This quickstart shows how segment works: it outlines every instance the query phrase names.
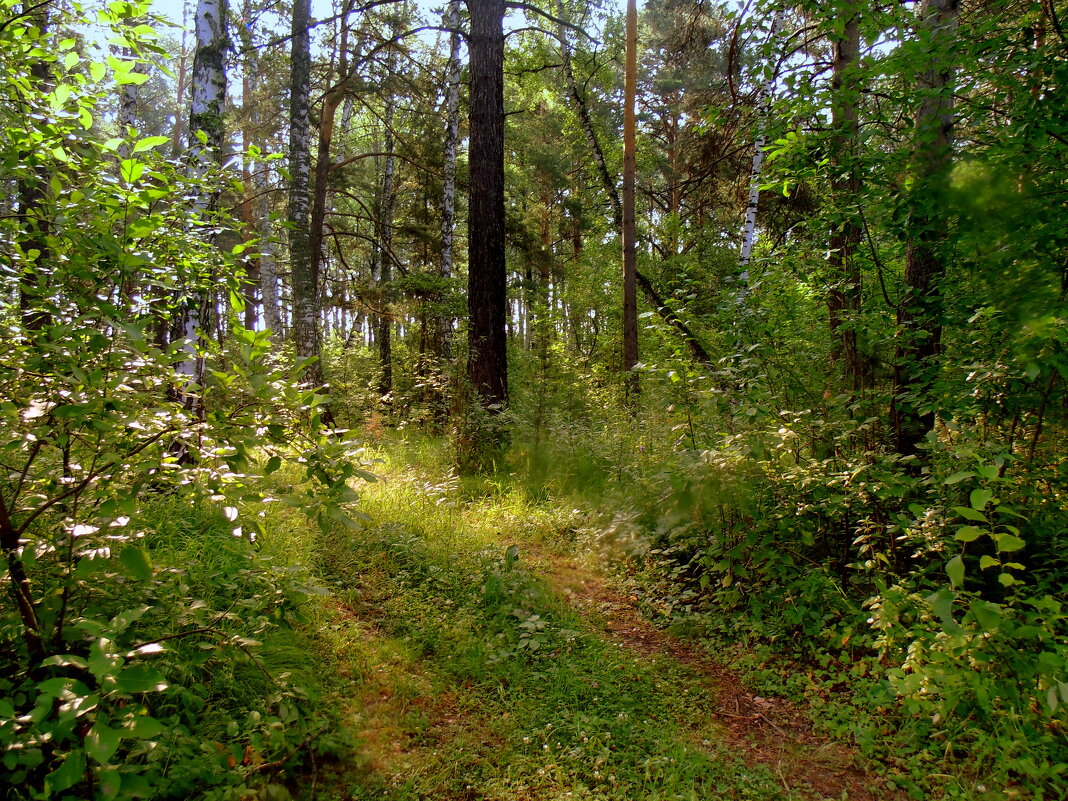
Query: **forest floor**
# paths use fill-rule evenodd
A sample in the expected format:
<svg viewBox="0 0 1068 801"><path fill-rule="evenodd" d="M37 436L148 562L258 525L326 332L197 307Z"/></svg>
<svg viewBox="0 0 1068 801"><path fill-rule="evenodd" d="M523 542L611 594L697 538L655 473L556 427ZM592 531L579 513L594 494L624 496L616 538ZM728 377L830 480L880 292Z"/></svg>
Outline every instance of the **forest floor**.
<svg viewBox="0 0 1068 801"><path fill-rule="evenodd" d="M340 680L336 701L343 726L351 732L351 748L335 758L318 761L299 793L304 799L407 801L417 799L506 801L644 799L868 799L896 797L880 777L866 770L850 747L819 735L803 707L786 699L760 696L748 689L741 675L697 646L658 629L638 613L633 602L574 545L577 512L499 485L466 486L454 478L408 467L384 465L383 480L362 490L370 521L364 530L336 533L321 544L320 557L334 593L320 622L323 651Z"/></svg>

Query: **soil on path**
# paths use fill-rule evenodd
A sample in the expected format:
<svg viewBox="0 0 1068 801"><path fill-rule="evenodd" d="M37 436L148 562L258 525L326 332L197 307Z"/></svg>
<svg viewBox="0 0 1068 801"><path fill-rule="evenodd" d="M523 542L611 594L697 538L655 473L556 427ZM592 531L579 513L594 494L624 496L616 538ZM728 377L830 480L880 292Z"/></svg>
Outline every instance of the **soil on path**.
<svg viewBox="0 0 1068 801"><path fill-rule="evenodd" d="M851 801L893 801L904 796L887 788L883 779L861 768L856 753L848 746L817 735L807 714L786 699L762 697L748 690L738 674L652 624L638 612L632 599L611 588L602 576L568 558L540 551L529 555L546 580L592 625L597 625L609 639L639 656L669 658L693 672L696 688L715 699L714 714L719 719L726 744L748 763L763 765L779 778L788 795L824 799L847 799Z"/></svg>

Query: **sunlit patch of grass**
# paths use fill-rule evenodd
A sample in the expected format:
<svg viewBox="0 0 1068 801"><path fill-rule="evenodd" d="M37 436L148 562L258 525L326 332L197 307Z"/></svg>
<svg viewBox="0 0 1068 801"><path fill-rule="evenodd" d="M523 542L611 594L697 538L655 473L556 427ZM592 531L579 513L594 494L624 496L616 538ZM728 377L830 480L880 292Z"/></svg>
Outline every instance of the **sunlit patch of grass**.
<svg viewBox="0 0 1068 801"><path fill-rule="evenodd" d="M417 471L385 455L379 468L383 480L360 487L369 521L363 531L334 530L320 537L316 555L325 579L334 589L322 642L352 686L343 714L356 736L355 757L337 768L330 785L339 799L496 799L500 801L537 801L541 799L773 799L781 796L777 782L765 769L750 767L717 749L709 701L693 697L692 682L670 661L639 657L608 641L531 570L526 552L562 549L579 513L556 507L505 481L455 479L440 462L437 474L425 464ZM693 738L695 728L704 734L705 744Z"/></svg>

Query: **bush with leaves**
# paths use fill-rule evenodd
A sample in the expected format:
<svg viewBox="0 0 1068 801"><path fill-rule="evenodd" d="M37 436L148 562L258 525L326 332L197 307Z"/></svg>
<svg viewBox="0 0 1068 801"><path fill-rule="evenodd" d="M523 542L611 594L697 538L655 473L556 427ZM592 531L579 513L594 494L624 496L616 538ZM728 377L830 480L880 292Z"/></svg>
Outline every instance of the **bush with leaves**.
<svg viewBox="0 0 1068 801"><path fill-rule="evenodd" d="M241 784L291 759L310 732L308 689L264 665L273 650L257 656L258 644L293 625L308 587L306 576L279 571L252 548L265 501L262 477L293 461L281 499L327 525L350 522L342 507L356 498L346 482L358 468L349 443L324 427L317 412L323 399L266 359L268 334L234 327L228 344L169 338L171 326L190 302L220 309L217 299L237 295L236 261L211 243L228 220L202 211L195 200L226 180L222 174L196 178L155 151L165 138L138 139L131 130L105 141L99 134L102 101L115 84L139 82L134 62L161 55L139 5L113 2L96 16L132 55L88 60L75 41L54 35L76 21L55 10L50 20L1 0L0 64L3 68L0 161L19 188L17 213L0 218L0 265L8 290L0 301L0 535L12 605L0 609L0 752L9 798L82 798L183 797ZM199 522L197 536L216 552L229 540L239 543L228 565L211 574L195 562L175 561L159 510ZM219 681L236 670L250 688L240 704ZM209 368L202 386L191 381L188 363L203 358ZM228 720L221 733L206 729L204 706L214 705L214 718Z"/></svg>

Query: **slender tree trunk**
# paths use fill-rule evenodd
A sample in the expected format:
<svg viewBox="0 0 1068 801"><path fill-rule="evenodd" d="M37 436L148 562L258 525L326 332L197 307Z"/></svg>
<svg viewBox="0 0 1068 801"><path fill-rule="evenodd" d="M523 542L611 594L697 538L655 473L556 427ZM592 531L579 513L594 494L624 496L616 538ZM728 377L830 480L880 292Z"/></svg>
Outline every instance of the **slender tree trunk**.
<svg viewBox="0 0 1068 801"><path fill-rule="evenodd" d="M303 367L303 379L314 386L323 385L323 372L320 357L319 285L318 260L313 254L310 230L310 183L311 169L309 112L310 108L310 0L294 0L292 16L289 155L291 178L288 209L293 315L293 334L298 361L312 360Z"/></svg>
<svg viewBox="0 0 1068 801"><path fill-rule="evenodd" d="M920 444L934 425L934 411L925 411L925 402L939 369L942 302L940 284L945 274L948 221L944 204L952 157L954 109L953 102L953 56L960 0L925 0L919 11L924 39L929 42L929 63L919 77L920 104L916 119L913 161L914 188L912 194L904 277L906 289L897 314L900 342L896 352L894 391L891 412L897 451L904 455L916 455Z"/></svg>
<svg viewBox="0 0 1068 801"><path fill-rule="evenodd" d="M624 108L624 127L622 245L623 264L622 341L622 368L627 373L626 384L628 396L637 394L640 389L639 377L635 369L638 362L638 337L636 287L636 225L635 202L636 142L636 116L635 112L637 69L637 13L636 0L628 0L626 19L626 54Z"/></svg>
<svg viewBox="0 0 1068 801"><path fill-rule="evenodd" d="M441 228L441 259L439 269L440 276L445 279L451 278L454 271L454 254L457 148L459 140L459 96L461 76L460 50L461 40L459 31L460 21L460 0L450 0L444 20L445 27L450 29L450 52L445 74L445 112L444 175ZM437 315L434 352L445 359L451 357L452 343L452 319L446 315Z"/></svg>
<svg viewBox="0 0 1068 801"><path fill-rule="evenodd" d="M383 313L380 318L378 339L380 372L379 395L385 399L392 391L392 339L391 335L392 315L390 304L393 258L393 222L395 203L395 190L394 186L396 162L394 154L394 143L393 127L396 101L392 93L387 92L384 113L384 161L381 203L379 211L380 283L382 290ZM396 59L392 50L387 62L387 72L392 75Z"/></svg>
<svg viewBox="0 0 1068 801"><path fill-rule="evenodd" d="M196 48L192 66L190 90L189 140L190 168L195 176L202 177L222 162L225 139L224 117L227 82L225 57L228 46L227 24L228 0L199 0L195 18ZM176 324L177 333L186 340L189 357L179 368L196 385L203 386L205 363L195 344L205 332L209 332L213 300L208 292L197 292L189 297ZM198 212L203 216L215 211L219 194L214 191L204 192L201 188L197 201ZM187 401L190 405L200 402L190 397Z"/></svg>
<svg viewBox="0 0 1068 801"><path fill-rule="evenodd" d="M752 251L756 240L757 230L756 224L759 204L760 184L765 156L766 134L767 122L770 115L775 76L775 63L768 64L767 73L759 94L758 107L758 125L751 168L750 187L744 222L742 243L739 258L739 282L740 286L739 299L743 301L747 292ZM773 20L768 40L773 43L782 24L783 13L779 11Z"/></svg>
<svg viewBox="0 0 1068 801"><path fill-rule="evenodd" d="M858 111L860 84L855 72L860 53L859 8L857 3L851 0L839 10L846 19L842 36L834 40L832 128L835 132L830 161L833 177L831 191L842 218L832 228L829 241L828 269L830 280L827 302L832 340L832 357L842 365L847 382L855 392L861 389L864 369L859 349L856 325L861 306L861 275L855 259L862 237L862 229L854 210L859 202L861 183L854 163L859 132Z"/></svg>
<svg viewBox="0 0 1068 801"><path fill-rule="evenodd" d="M30 330L38 330L50 324L52 316L41 308L41 298L48 296L47 269L43 269L49 260L49 249L47 243L50 228L48 220L41 207L49 190L50 174L46 167L38 165L17 183L19 231L19 248L23 255L19 278L19 307L23 324ZM23 12L31 16L39 33L40 47L47 48L50 23L49 6L26 1ZM35 58L30 65L30 79L37 88L46 91L52 85L51 63L42 58ZM33 164L34 154L24 154L24 160Z"/></svg>
<svg viewBox="0 0 1068 801"><path fill-rule="evenodd" d="M504 37L503 32L504 0L467 0L471 16L470 55L470 165L468 297L469 323L469 381L482 406L492 412L499 412L507 402L506 277L504 223L504 121L503 76Z"/></svg>

